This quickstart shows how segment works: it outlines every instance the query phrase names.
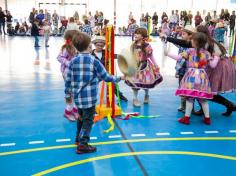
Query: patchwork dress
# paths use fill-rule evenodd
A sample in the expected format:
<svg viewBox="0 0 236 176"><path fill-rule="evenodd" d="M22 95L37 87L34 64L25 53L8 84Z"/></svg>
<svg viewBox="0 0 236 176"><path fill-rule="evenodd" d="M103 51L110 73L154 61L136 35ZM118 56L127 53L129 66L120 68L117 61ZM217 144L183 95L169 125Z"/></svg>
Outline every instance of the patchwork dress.
<svg viewBox="0 0 236 176"><path fill-rule="evenodd" d="M186 58L187 62L187 70L181 82L179 87L176 92L176 95L195 98L202 99L212 99L213 97L211 90L210 82L207 74L205 70L207 66L208 61L210 57L210 53L209 53L204 49L200 49L200 59L197 55L197 53L196 49L192 48L190 49L189 49L185 52L183 52L183 57Z"/></svg>
<svg viewBox="0 0 236 176"><path fill-rule="evenodd" d="M134 76L125 81L126 84L131 87L135 89L141 89L139 88L146 89L153 88L161 82L162 82L163 79L161 75L159 70L159 66L156 63L152 53L153 51L150 44L146 43L145 44L146 55L141 49L141 46L137 45L135 48L138 54L138 70Z"/></svg>

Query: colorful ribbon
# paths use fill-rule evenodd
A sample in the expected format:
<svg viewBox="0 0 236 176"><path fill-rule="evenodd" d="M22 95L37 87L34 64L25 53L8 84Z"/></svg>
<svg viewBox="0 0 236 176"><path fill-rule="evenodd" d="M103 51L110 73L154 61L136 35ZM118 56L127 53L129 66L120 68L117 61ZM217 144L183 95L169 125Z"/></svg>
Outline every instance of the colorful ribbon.
<svg viewBox="0 0 236 176"><path fill-rule="evenodd" d="M112 119L110 114L107 115L108 122L110 125L110 127L106 130L102 131L105 133L108 133L114 130L114 124L113 119Z"/></svg>

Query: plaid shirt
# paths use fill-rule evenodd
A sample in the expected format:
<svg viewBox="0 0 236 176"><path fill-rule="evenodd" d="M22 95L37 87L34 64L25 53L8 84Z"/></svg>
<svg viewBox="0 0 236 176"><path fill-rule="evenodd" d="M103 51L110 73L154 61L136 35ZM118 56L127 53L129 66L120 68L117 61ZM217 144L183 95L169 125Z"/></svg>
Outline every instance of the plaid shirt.
<svg viewBox="0 0 236 176"><path fill-rule="evenodd" d="M74 100L78 108L83 109L89 108L96 105L98 91L99 81L103 80L107 82L119 82L120 78L109 75L104 67L95 57L90 54L80 53L72 60L69 66L69 70L67 76L65 84L65 92L66 96L69 96L73 94Z"/></svg>

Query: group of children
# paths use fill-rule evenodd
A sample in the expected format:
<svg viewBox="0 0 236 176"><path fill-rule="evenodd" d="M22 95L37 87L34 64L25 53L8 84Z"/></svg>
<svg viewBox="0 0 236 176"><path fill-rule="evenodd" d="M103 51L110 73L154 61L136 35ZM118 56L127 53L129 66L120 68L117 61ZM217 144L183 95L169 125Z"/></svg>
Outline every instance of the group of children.
<svg viewBox="0 0 236 176"><path fill-rule="evenodd" d="M89 137L93 122L93 117L95 113L95 107L97 99L99 80L104 80L107 82L118 82L125 77L116 77L108 74L103 65L104 63L104 52L103 48L105 45L105 38L101 36L96 38L92 43L94 44L96 49L92 51L91 43L91 39L87 34L74 30L68 30L65 34L65 43L62 47L57 59L61 64L61 71L65 82L66 106L64 113L65 117L72 121L77 120L77 131L76 135L77 153L84 153L95 152L96 148L90 145L88 145ZM139 68L136 74L128 81L125 82L132 87L134 92L134 105L139 106L141 105L137 98L138 90L141 88L145 89L145 98L144 103L148 103L149 101L148 89L153 87L162 81L162 77L159 72L159 68L156 64L152 54L152 49L146 40L147 38L147 30L140 28L135 33L135 41L132 46L132 50L138 50L140 57ZM127 100L120 91L121 99L127 101Z"/></svg>
<svg viewBox="0 0 236 176"><path fill-rule="evenodd" d="M95 152L97 148L88 144L94 116L97 98L99 82L103 80L116 83L125 79L125 83L133 89L133 105L137 107L141 107L141 103L138 99L138 91L142 88L145 92L144 103L149 103L149 89L153 88L157 85L162 82L163 78L153 56L153 51L151 46L147 40L148 37L147 30L143 28L137 28L134 34L134 41L130 48L131 52L136 53L137 58L137 70L134 75L127 79L126 76L120 77L113 76L108 74L104 67L104 54L105 38L100 36L91 42L91 39L87 34L74 30L68 30L65 34L65 43L62 47L58 59L61 64L61 69L65 84L65 92L67 105L64 114L66 118L73 121L77 120L77 130L76 135L77 153L86 153ZM180 47L179 51L179 55L174 55L165 50L165 54L173 59L177 60L176 68L179 79L179 87L175 93L181 97L181 107L178 109L186 113L181 119L180 117L179 122L185 124L189 124L194 100L197 99L201 107L204 114L204 118L203 122L208 125L211 123L209 111L208 99L219 99L219 96L216 96L217 90L212 89L212 76L209 78L210 68L215 68L220 61L220 57L210 49L208 36L202 32L196 32L194 28L190 26L186 26L182 31L182 39L190 43L191 50L186 47ZM227 109L226 115L230 115L236 108L232 103ZM91 43L95 44L95 50L92 50ZM235 89L236 83L230 87ZM235 72L235 66L230 72ZM235 79L236 75L233 75L231 79ZM164 37L163 33L160 37Z"/></svg>
<svg viewBox="0 0 236 176"><path fill-rule="evenodd" d="M185 112L185 116L179 119L179 122L185 124L190 124L190 117L193 107L193 103L195 99L200 103L201 109L195 115L200 115L204 114L204 123L208 125L211 123L209 112L209 108L208 104L206 100L210 100L219 104L224 105L227 109L226 113L222 113L222 115L227 116L231 115L232 111L236 111L236 105L219 94L224 92L235 91L236 89L236 69L231 59L226 56L226 52L225 48L211 37L208 30L206 26L198 26L197 31L191 26L186 25L182 32L182 40L169 37L165 37L165 35L161 33L161 37L166 39L168 41L179 45L179 55L170 54L166 48L165 51L165 55L177 60L176 68L179 79L179 87L175 94L181 96L181 106L178 110Z"/></svg>

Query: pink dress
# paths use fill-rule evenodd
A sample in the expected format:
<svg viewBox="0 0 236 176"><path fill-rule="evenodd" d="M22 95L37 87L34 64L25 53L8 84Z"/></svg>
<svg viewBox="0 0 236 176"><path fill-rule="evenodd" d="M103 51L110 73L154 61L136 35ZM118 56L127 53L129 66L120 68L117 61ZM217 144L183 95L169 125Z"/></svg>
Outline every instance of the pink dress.
<svg viewBox="0 0 236 176"><path fill-rule="evenodd" d="M211 54L204 49L200 49L200 58L197 57L197 54L196 49L190 48L192 49L187 50L183 57L188 59L187 60L187 68L188 68L181 82L179 87L176 92L176 95L188 97L203 99L212 99L213 97L211 90L210 82L207 74L205 70L209 59Z"/></svg>
<svg viewBox="0 0 236 176"><path fill-rule="evenodd" d="M64 50L60 52L57 58L57 59L61 64L61 69L62 75L64 79L66 78L69 66L70 63L74 56L71 56L66 50L65 48Z"/></svg>
<svg viewBox="0 0 236 176"><path fill-rule="evenodd" d="M138 70L134 76L128 80L125 81L126 84L131 87L137 89L141 88L144 89L154 88L155 86L161 82L162 82L163 79L159 71L159 68L154 59L152 52L153 51L150 44L146 43L145 44L145 49L147 54L146 54L141 50L141 46L136 46L135 49L136 50L138 51L138 60L139 58Z"/></svg>

